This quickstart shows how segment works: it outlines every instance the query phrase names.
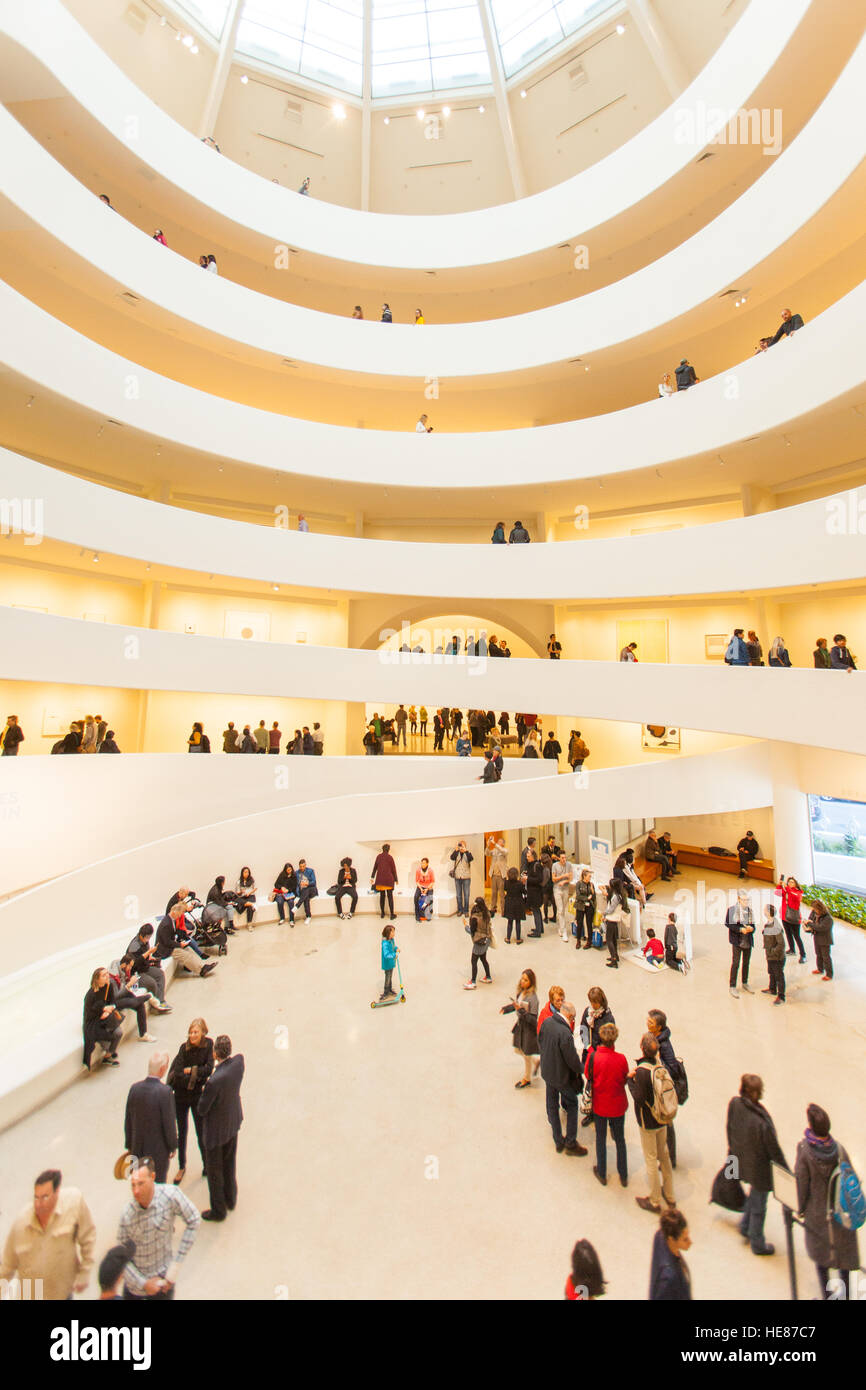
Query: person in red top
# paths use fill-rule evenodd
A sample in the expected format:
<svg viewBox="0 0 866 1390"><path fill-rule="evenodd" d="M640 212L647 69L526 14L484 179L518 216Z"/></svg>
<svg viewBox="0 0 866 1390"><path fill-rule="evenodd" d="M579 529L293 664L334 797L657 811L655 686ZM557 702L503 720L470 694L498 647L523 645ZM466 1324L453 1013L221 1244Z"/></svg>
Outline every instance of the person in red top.
<svg viewBox="0 0 866 1390"><path fill-rule="evenodd" d="M564 992L561 987L555 985L550 988L548 1002L541 1011L538 1018L537 1032L540 1033L542 1025L551 1014L555 994L562 1002L556 1006L567 1020L572 1033L574 1033L575 1023L575 1012L574 1005L565 1002Z"/></svg>
<svg viewBox="0 0 866 1390"><path fill-rule="evenodd" d="M643 956L652 964L658 966L662 964L664 956L664 946L661 940L656 937L653 928L647 929L647 941L643 948Z"/></svg>
<svg viewBox="0 0 866 1390"><path fill-rule="evenodd" d="M275 721L268 735L269 749L269 753L275 755L279 754L282 736L278 722Z"/></svg>
<svg viewBox="0 0 866 1390"><path fill-rule="evenodd" d="M628 1107L626 1080L630 1067L627 1058L613 1049L618 1036L618 1029L615 1024L609 1023L602 1026L599 1032L600 1046L590 1050L584 1071L592 1088L592 1103L596 1141L596 1164L593 1169L594 1174L603 1187L607 1182L607 1159L606 1144L608 1125L615 1143L618 1174L623 1188L628 1186L627 1152L624 1135L625 1117Z"/></svg>
<svg viewBox="0 0 866 1390"><path fill-rule="evenodd" d="M785 880L781 877L775 892L781 899L779 912L788 945L787 955L799 954L799 964L805 963L806 955L801 936L801 909L802 891L798 882L792 875Z"/></svg>
<svg viewBox="0 0 866 1390"><path fill-rule="evenodd" d="M565 1299L569 1301L590 1301L603 1295L605 1291L605 1282L598 1255L592 1244L587 1239L581 1239L575 1244L572 1254L572 1269L565 1286Z"/></svg>

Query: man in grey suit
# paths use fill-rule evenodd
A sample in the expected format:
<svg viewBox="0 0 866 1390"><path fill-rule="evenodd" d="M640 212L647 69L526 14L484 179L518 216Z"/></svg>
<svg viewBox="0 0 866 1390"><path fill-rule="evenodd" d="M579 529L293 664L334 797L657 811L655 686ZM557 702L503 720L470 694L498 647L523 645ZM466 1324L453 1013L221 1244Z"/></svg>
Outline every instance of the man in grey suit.
<svg viewBox="0 0 866 1390"><path fill-rule="evenodd" d="M236 1160L238 1134L243 1118L240 1089L244 1074L244 1059L242 1053L232 1057L232 1040L226 1035L219 1035L214 1042L215 1069L207 1081L198 1103L198 1112L203 1118L203 1141L211 1207L202 1213L202 1220L223 1221L229 1211L234 1210L237 1200Z"/></svg>
<svg viewBox="0 0 866 1390"><path fill-rule="evenodd" d="M168 1052L155 1052L150 1058L147 1077L131 1086L128 1094L125 1117L125 1143L128 1151L140 1158L149 1157L153 1160L156 1183L166 1183L169 1163L178 1143L175 1108L173 1093L163 1083L169 1063Z"/></svg>

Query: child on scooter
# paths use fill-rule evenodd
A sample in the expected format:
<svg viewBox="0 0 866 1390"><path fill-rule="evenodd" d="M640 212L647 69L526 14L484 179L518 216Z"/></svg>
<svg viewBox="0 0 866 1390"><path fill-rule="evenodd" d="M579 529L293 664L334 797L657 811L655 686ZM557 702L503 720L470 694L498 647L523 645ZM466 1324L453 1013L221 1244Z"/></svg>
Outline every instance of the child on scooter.
<svg viewBox="0 0 866 1390"><path fill-rule="evenodd" d="M394 938L395 930L394 925L390 923L383 928L382 934L381 957L381 967L385 974L384 989L380 997L382 1001L397 994L392 987L392 977L398 952Z"/></svg>

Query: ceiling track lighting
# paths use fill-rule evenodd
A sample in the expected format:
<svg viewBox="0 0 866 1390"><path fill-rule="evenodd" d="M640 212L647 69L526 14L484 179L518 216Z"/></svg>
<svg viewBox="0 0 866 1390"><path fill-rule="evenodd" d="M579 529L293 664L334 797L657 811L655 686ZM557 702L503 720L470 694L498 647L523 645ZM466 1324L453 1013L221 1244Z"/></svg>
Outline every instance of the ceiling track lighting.
<svg viewBox="0 0 866 1390"><path fill-rule="evenodd" d="M99 563L100 556L99 556L98 552L94 552L92 559L92 563Z"/></svg>

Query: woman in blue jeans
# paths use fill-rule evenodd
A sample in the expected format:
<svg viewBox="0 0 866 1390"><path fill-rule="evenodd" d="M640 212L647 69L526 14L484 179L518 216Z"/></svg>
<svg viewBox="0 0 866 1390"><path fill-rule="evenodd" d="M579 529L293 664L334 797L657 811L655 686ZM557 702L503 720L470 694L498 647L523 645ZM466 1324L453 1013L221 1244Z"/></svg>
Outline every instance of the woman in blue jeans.
<svg viewBox="0 0 866 1390"><path fill-rule="evenodd" d="M593 1169L594 1174L603 1187L607 1182L607 1131L609 1126L615 1144L618 1173L622 1187L628 1187L627 1155L624 1135L625 1117L628 1107L626 1080L629 1070L628 1058L613 1049L618 1036L618 1029L614 1023L606 1023L599 1028L599 1046L590 1051L584 1070L591 1087L592 1103L596 1142L596 1164Z"/></svg>
<svg viewBox="0 0 866 1390"><path fill-rule="evenodd" d="M457 911L458 915L468 916L469 910L471 865L474 856L468 851L465 840L460 840L450 856L453 866L452 872L454 880L457 898Z"/></svg>

